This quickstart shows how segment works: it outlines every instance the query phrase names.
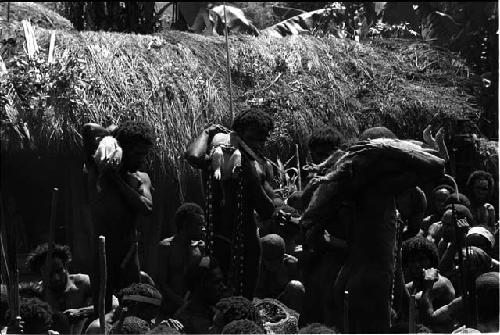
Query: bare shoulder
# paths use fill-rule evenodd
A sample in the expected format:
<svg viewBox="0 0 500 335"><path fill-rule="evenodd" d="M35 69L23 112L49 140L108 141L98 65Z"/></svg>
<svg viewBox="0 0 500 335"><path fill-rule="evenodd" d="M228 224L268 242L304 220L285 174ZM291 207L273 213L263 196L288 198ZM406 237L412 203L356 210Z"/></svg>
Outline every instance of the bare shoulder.
<svg viewBox="0 0 500 335"><path fill-rule="evenodd" d="M171 247L173 244L175 235L164 239L159 242L159 246L165 248Z"/></svg>
<svg viewBox="0 0 500 335"><path fill-rule="evenodd" d="M151 183L151 181L149 175L145 172L137 171L133 173L140 179L143 184L147 184L150 185Z"/></svg>
<svg viewBox="0 0 500 335"><path fill-rule="evenodd" d="M89 275L85 274L77 273L79 274L70 274L69 277L78 288L89 287L90 287L90 280Z"/></svg>

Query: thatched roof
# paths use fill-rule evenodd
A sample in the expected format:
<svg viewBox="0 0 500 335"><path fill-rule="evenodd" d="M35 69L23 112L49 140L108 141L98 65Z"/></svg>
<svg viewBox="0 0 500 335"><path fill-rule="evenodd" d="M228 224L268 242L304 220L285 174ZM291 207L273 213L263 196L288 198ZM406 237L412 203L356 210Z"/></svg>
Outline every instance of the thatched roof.
<svg viewBox="0 0 500 335"><path fill-rule="evenodd" d="M73 26L69 20L58 14L41 3L31 2L10 2L9 20L12 21L30 20L32 24L48 29L63 29L68 30L73 29ZM6 2L0 2L0 13L3 13L0 17L0 25L6 23L8 3ZM56 3L50 3L53 8Z"/></svg>
<svg viewBox="0 0 500 335"><path fill-rule="evenodd" d="M45 64L51 31L39 27L34 30L41 50L38 62L28 61L22 50L17 50L16 56L6 61L9 73L3 76L0 85L0 96L5 93L8 99L0 100L3 152L20 150L11 124L16 126L21 137L23 133L18 125L20 120L26 122L36 148L41 152L75 154L80 152L80 126L90 121L107 125L133 118L144 119L155 128L157 139L156 161L167 168L179 165L178 158L189 142L207 125L215 121L230 125L224 42L223 37L208 37L173 31L153 36L98 32L56 31L55 65ZM442 121L465 117L476 118L480 111L471 101L467 87L469 72L462 60L450 53L417 41L401 40L376 40L359 43L347 40L298 36L279 39L262 37L230 36L231 70L236 110L241 110L249 100L263 98L267 110L272 113L276 124L269 146L270 157L274 159L278 153L286 159L298 141L303 151L305 140L314 127L326 123L339 127L347 138L353 138L366 128L375 125L386 125L400 137L421 139L421 132L430 121L437 127Z"/></svg>

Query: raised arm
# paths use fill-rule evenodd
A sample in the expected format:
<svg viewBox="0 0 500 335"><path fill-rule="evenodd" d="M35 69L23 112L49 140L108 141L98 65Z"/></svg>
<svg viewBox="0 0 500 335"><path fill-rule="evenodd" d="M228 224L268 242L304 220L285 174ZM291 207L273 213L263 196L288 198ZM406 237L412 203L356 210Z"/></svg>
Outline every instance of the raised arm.
<svg viewBox="0 0 500 335"><path fill-rule="evenodd" d="M110 130L99 125L95 123L87 123L83 126L82 131L83 145L85 156L86 163L92 165L93 163L93 159L92 157L96 150L101 139L106 136L110 134Z"/></svg>
<svg viewBox="0 0 500 335"><path fill-rule="evenodd" d="M194 167L200 169L205 167L206 163L209 158L207 152L209 148L210 142L214 135L218 133L227 133L230 131L224 127L220 125L216 124L211 126L203 131L188 147L184 154L184 158Z"/></svg>

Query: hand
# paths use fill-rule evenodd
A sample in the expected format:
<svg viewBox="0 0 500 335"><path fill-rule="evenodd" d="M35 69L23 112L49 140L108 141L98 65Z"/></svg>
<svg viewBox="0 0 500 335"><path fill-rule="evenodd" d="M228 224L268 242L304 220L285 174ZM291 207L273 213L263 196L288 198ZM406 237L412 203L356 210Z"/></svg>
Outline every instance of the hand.
<svg viewBox="0 0 500 335"><path fill-rule="evenodd" d="M438 270L434 268L431 268L427 269L423 269L423 282L424 290L428 290L432 288L434 283L438 280Z"/></svg>
<svg viewBox="0 0 500 335"><path fill-rule="evenodd" d="M174 319L167 319L169 320L164 320L159 324L165 325L170 328L176 329L177 330L182 333L184 329L184 328L183 324L179 321Z"/></svg>
<svg viewBox="0 0 500 335"><path fill-rule="evenodd" d="M219 124L216 124L212 125L206 129L204 131L211 137L219 133L224 133L226 134L230 132L230 130L223 126Z"/></svg>

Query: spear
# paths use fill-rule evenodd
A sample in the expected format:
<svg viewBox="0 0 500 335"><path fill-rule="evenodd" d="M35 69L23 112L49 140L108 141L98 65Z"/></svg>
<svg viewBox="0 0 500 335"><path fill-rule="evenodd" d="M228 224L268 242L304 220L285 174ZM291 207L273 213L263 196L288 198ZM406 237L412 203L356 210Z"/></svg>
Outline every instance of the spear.
<svg viewBox="0 0 500 335"><path fill-rule="evenodd" d="M349 333L349 310L348 312L349 304L349 293L346 289L344 292L344 308L343 317L344 329L344 333L347 334Z"/></svg>
<svg viewBox="0 0 500 335"><path fill-rule="evenodd" d="M228 37L227 21L226 14L226 4L224 1L223 5L224 13L224 24L225 38L226 56L227 74L228 80L229 98L231 117L231 124L234 120L234 111L233 107L232 90L231 78L230 67L230 58L229 54Z"/></svg>
<svg viewBox="0 0 500 335"><path fill-rule="evenodd" d="M105 319L105 297L106 293L107 271L106 261L105 240L105 236L99 236L99 272L100 274L99 283L100 281L99 288L98 307L100 328L101 334L106 334Z"/></svg>
<svg viewBox="0 0 500 335"><path fill-rule="evenodd" d="M52 262L52 257L54 248L55 234L55 225L57 212L57 208L58 188L54 188L52 192L51 212L50 214L49 229L48 246L47 255L45 263L45 275L43 279L46 285L49 281L51 272Z"/></svg>
<svg viewBox="0 0 500 335"><path fill-rule="evenodd" d="M299 150L298 144L295 144L295 148L297 164L298 174L298 191L301 191L302 189L301 169L300 161Z"/></svg>

